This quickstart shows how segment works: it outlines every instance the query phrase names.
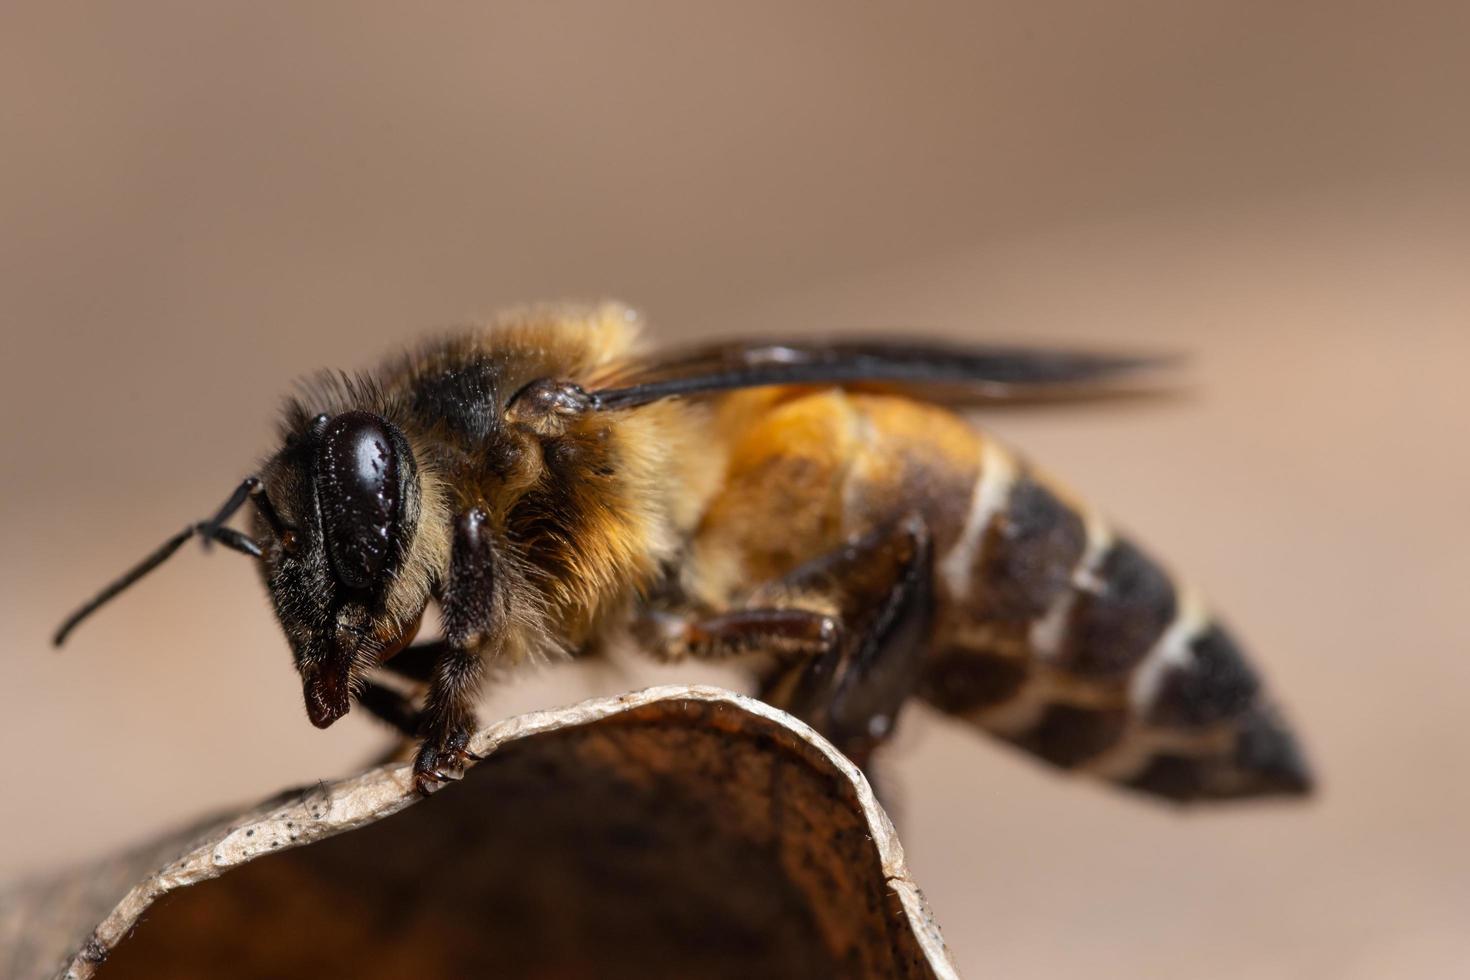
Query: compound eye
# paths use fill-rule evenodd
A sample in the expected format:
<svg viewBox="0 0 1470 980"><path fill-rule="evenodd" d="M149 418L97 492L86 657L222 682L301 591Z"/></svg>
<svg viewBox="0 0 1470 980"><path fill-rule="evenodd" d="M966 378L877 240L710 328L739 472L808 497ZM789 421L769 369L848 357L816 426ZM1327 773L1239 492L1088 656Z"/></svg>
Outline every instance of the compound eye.
<svg viewBox="0 0 1470 980"><path fill-rule="evenodd" d="M372 590L391 559L401 513L400 448L404 440L386 420L366 412L354 411L335 416L322 428L317 454L318 491L326 546L334 574L342 585L352 589Z"/></svg>

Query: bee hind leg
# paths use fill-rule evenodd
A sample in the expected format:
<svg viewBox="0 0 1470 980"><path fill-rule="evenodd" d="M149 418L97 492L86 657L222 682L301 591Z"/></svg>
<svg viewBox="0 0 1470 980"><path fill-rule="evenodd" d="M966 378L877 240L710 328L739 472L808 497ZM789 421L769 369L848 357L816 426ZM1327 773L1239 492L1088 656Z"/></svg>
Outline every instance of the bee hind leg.
<svg viewBox="0 0 1470 980"><path fill-rule="evenodd" d="M652 614L637 626L645 646L666 662L692 657L712 661L750 653L772 654L774 663L762 679L758 696L808 722L860 766L866 767L874 750L890 734L900 708L916 688L933 621L931 544L927 527L918 517L909 517L852 540L835 551L797 567L791 573L756 590L745 607L702 618Z"/></svg>
<svg viewBox="0 0 1470 980"><path fill-rule="evenodd" d="M915 691L929 646L933 622L932 551L928 528L918 517L909 517L856 539L837 551L798 568L779 585L799 594L820 587L841 611L843 640L821 656L770 674L762 682L761 697L810 723L862 768L868 768L874 751L892 734L901 707Z"/></svg>

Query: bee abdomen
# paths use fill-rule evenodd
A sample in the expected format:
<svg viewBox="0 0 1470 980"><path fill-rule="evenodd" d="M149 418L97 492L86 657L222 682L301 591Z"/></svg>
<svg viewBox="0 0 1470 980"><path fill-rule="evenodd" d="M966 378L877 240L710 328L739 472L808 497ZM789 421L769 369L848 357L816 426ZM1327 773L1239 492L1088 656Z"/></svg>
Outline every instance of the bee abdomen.
<svg viewBox="0 0 1470 980"><path fill-rule="evenodd" d="M1303 793L1311 781L1296 744L1267 700L1261 680L1233 639L1194 596L1137 546L988 440L967 524L937 568L945 599L939 639L924 680L922 695L940 709L964 718L1058 767L1094 775L1145 792L1178 800Z"/></svg>

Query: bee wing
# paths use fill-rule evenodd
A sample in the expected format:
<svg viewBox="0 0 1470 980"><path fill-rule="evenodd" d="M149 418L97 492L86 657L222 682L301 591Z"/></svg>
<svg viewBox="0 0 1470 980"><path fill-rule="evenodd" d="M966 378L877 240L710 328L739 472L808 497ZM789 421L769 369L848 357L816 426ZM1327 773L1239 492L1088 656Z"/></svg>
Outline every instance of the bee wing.
<svg viewBox="0 0 1470 980"><path fill-rule="evenodd" d="M761 386L826 384L899 390L924 400L951 403L1066 400L1137 391L1121 383L1176 361L1175 357L1002 346L964 346L935 341L873 338L789 343L756 341L734 342L674 350L636 363L608 380L607 386L592 392L598 406L609 409L628 408L671 397L686 397Z"/></svg>

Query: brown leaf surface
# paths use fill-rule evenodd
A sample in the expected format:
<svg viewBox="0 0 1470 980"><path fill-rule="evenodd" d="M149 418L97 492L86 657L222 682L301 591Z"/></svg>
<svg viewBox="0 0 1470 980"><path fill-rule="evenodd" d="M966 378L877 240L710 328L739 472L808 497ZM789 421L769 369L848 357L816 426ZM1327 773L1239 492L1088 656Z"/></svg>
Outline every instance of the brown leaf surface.
<svg viewBox="0 0 1470 980"><path fill-rule="evenodd" d="M892 826L859 771L804 724L760 702L711 687L664 687L509 719L477 733L470 748L488 758L426 802L415 799L406 765L383 765L336 782L285 793L259 806L80 870L12 890L0 898L0 961L7 976L128 977L197 976L452 976L953 977L941 936L908 872Z"/></svg>

